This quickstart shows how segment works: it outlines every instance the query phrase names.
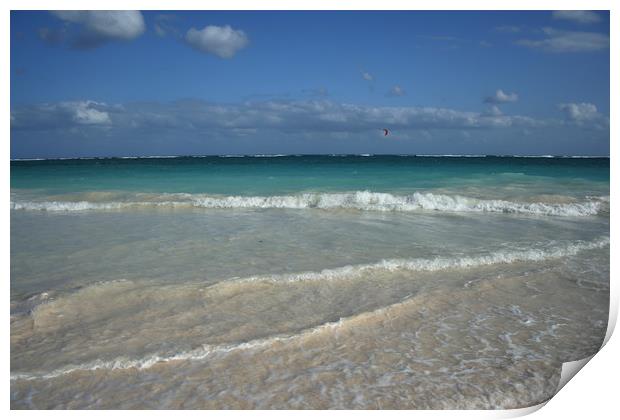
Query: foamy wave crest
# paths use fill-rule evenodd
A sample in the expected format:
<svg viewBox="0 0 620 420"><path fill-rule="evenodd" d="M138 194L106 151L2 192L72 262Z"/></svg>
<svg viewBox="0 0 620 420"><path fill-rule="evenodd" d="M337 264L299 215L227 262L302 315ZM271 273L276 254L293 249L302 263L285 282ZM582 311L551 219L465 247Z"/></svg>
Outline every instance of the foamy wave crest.
<svg viewBox="0 0 620 420"><path fill-rule="evenodd" d="M311 328L303 330L298 333L290 335L277 335L235 344L223 345L213 345L205 344L192 350L166 355L153 354L145 357L132 359L121 357L111 360L98 360L84 364L68 366L48 372L16 373L10 376L10 380L26 380L49 379L80 371L135 369L148 369L159 363L165 362L199 360L209 357L228 353L234 351L267 348L277 343L287 342L334 329L342 325L346 318L342 318L335 322L330 322Z"/></svg>
<svg viewBox="0 0 620 420"><path fill-rule="evenodd" d="M296 195L272 196L213 196L198 194L161 194L156 200L140 201L114 201L110 202L86 201L11 201L12 210L57 211L64 212L94 210L117 210L129 208L152 207L168 207L173 208L192 207L214 209L309 209L349 209L363 211L378 211L411 212L420 210L450 212L480 212L509 213L554 216L590 216L598 214L604 207L605 199L590 198L585 201L568 203L518 202L513 201L480 199L455 195L449 195L430 193L414 193L410 195L397 195L364 191L348 193L307 193Z"/></svg>
<svg viewBox="0 0 620 420"><path fill-rule="evenodd" d="M133 206L140 203L124 203L120 202L102 203L83 201L74 202L64 201L46 201L44 202L11 202L11 210L18 210L45 211L58 212L84 211L89 210L116 210Z"/></svg>
<svg viewBox="0 0 620 420"><path fill-rule="evenodd" d="M509 264L519 262L538 262L547 260L573 256L583 251L599 249L609 245L610 241L609 237L602 237L592 241L578 241L563 245L517 250L503 250L484 255L465 257L439 257L431 259L388 259L372 264L353 265L330 269L326 269L319 272L306 272L302 273L262 276L256 276L234 280L235 283L256 282L290 282L335 280L345 278L352 278L379 271L387 271L392 272L400 270L409 271L436 271L452 269L464 269L499 264ZM218 287L218 283L211 287Z"/></svg>
<svg viewBox="0 0 620 420"><path fill-rule="evenodd" d="M194 199L194 205L207 208L277 208L300 209L314 208L321 209L352 209L364 211L383 211L408 212L422 210L453 212L487 212L566 216L588 216L597 214L601 208L601 201L591 200L585 202L565 203L524 203L501 200L484 200L473 198L430 193L417 193L401 196L384 193L376 193L365 191L359 191L352 193L311 193L292 196L273 196L245 197L241 196L219 197L211 197L207 196Z"/></svg>

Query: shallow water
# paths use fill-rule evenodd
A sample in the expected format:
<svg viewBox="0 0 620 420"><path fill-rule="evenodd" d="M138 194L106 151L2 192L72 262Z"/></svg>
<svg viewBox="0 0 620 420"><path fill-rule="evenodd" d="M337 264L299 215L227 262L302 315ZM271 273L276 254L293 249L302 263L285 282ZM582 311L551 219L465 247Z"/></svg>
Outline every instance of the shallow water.
<svg viewBox="0 0 620 420"><path fill-rule="evenodd" d="M279 158L208 158L19 162L12 163L11 258L11 408L517 408L535 404L553 396L562 362L590 356L601 345L606 330L609 298L609 161L605 159L568 159L361 157L287 157Z"/></svg>

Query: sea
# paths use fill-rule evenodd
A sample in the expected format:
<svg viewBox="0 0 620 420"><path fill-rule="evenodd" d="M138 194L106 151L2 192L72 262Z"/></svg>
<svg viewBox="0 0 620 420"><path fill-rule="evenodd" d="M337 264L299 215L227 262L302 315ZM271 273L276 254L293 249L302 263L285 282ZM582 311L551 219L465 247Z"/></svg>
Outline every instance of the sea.
<svg viewBox="0 0 620 420"><path fill-rule="evenodd" d="M11 160L10 221L10 400L12 409L505 409L527 407L550 399L558 386L562 363L587 357L600 349L606 332L609 308L610 229L609 158L573 157L331 155L226 156Z"/></svg>

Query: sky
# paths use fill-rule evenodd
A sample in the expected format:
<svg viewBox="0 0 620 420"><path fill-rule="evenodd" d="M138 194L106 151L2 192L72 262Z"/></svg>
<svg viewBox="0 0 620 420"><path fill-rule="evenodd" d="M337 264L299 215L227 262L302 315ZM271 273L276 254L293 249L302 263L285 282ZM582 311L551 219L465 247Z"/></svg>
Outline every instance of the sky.
<svg viewBox="0 0 620 420"><path fill-rule="evenodd" d="M609 13L605 11L513 11L491 12L376 11L364 12L333 11L297 12L275 11L234 12L207 11L11 11L10 35L11 158L250 154L330 154L335 153L430 154L609 155L609 98L610 84Z"/></svg>

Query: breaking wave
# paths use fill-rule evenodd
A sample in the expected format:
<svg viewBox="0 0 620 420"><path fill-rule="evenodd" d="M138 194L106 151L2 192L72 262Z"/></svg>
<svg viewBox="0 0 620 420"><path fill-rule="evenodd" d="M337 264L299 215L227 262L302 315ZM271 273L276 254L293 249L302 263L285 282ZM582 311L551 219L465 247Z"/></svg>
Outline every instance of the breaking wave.
<svg viewBox="0 0 620 420"><path fill-rule="evenodd" d="M483 212L575 217L596 215L605 209L607 202L601 198L589 197L586 201L565 203L525 202L489 199L481 199L456 195L449 195L430 193L415 193L408 195L398 195L365 191L359 191L348 193L307 193L295 195L267 196L214 196L199 194L160 194L155 199L123 201L11 201L11 209L20 210L63 212L97 210L116 210L149 207L181 208L234 209L345 209L367 211L411 212L420 210L450 212ZM136 194L136 198L140 198L140 194Z"/></svg>

